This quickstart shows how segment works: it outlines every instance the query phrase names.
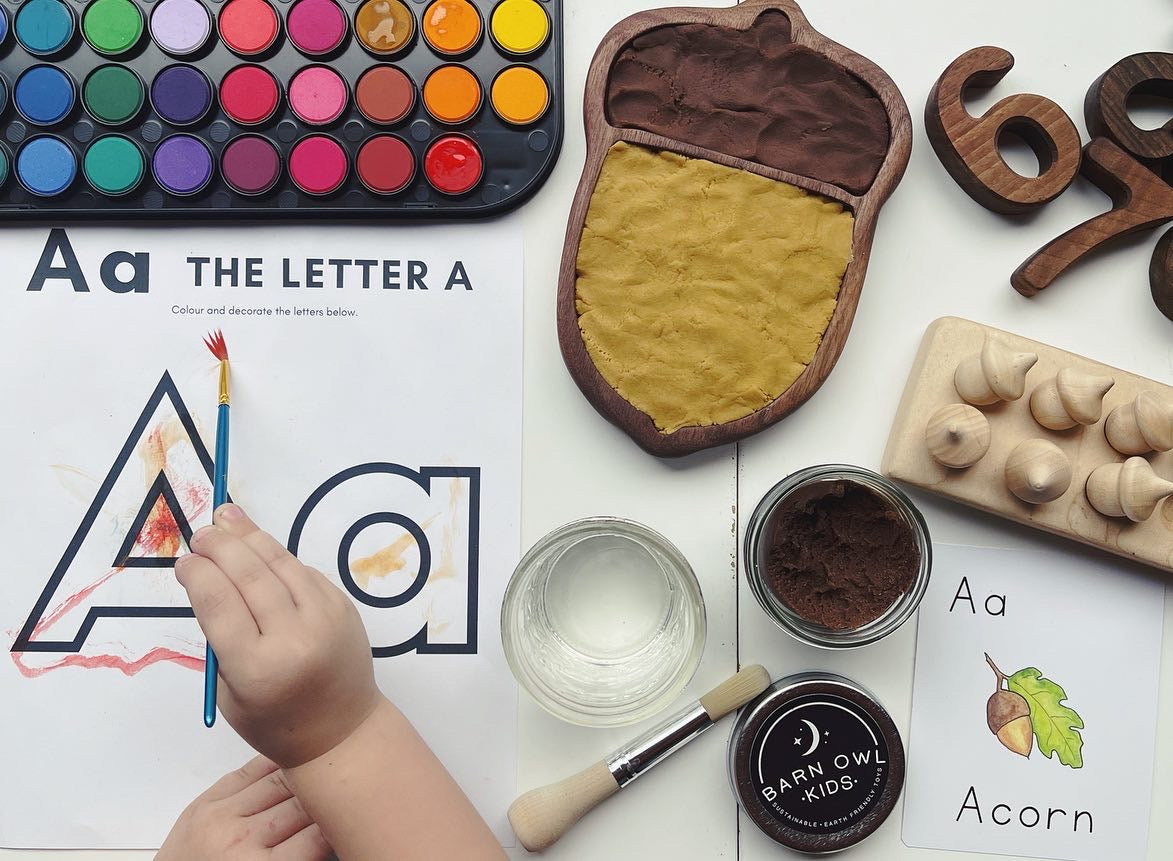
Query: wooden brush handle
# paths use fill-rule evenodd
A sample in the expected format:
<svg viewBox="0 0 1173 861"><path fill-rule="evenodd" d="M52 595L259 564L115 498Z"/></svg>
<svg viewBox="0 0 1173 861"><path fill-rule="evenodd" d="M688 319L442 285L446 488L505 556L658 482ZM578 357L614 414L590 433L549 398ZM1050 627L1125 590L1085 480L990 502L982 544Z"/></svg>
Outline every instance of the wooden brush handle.
<svg viewBox="0 0 1173 861"><path fill-rule="evenodd" d="M540 852L551 846L588 812L604 800L618 791L619 786L604 762L600 761L578 773L561 781L527 792L515 800L508 810L508 817L515 834L526 849L532 852Z"/></svg>

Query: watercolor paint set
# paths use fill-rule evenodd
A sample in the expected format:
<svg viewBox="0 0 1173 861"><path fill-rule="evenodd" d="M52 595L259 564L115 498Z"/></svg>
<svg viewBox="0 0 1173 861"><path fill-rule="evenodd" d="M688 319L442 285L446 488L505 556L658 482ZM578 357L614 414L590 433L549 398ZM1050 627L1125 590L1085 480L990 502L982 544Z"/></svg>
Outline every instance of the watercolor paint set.
<svg viewBox="0 0 1173 861"><path fill-rule="evenodd" d="M519 205L542 184L557 158L563 133L562 0L25 0L16 4L0 2L0 217L240 217L474 217L496 214Z"/></svg>

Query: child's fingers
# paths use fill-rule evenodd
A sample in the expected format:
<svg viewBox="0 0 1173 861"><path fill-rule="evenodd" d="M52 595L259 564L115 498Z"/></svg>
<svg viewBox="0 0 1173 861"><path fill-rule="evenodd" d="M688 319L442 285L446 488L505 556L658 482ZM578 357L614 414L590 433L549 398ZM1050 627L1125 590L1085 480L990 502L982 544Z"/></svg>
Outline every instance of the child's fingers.
<svg viewBox="0 0 1173 861"><path fill-rule="evenodd" d="M311 824L300 831L273 849L270 857L275 861L324 861L331 857L331 849L320 829L316 824Z"/></svg>
<svg viewBox="0 0 1173 861"><path fill-rule="evenodd" d="M313 575L289 550L271 535L258 527L238 505L230 503L219 507L214 514L214 522L228 533L241 539L286 585L293 597L295 604L301 605L316 600L318 594L312 579Z"/></svg>
<svg viewBox="0 0 1173 861"><path fill-rule="evenodd" d="M259 823L263 844L266 848L274 848L292 837L313 823L297 798L292 796L270 809L256 815L252 820Z"/></svg>
<svg viewBox="0 0 1173 861"><path fill-rule="evenodd" d="M260 634L255 618L235 585L215 563L195 554L187 554L176 560L174 568L176 578L186 592L201 629L215 650L223 654L250 642Z"/></svg>
<svg viewBox="0 0 1173 861"><path fill-rule="evenodd" d="M287 587L275 574L243 541L215 525L198 530L192 537L191 546L194 551L215 563L234 584L254 617L262 634L294 610L292 597Z"/></svg>
<svg viewBox="0 0 1173 861"><path fill-rule="evenodd" d="M203 794L209 800L220 800L234 795L277 770L278 766L266 757L262 755L258 755L241 767L223 776Z"/></svg>
<svg viewBox="0 0 1173 861"><path fill-rule="evenodd" d="M281 771L274 770L240 791L232 800L233 811L243 817L247 817L260 814L273 808L293 796L293 792L287 784Z"/></svg>

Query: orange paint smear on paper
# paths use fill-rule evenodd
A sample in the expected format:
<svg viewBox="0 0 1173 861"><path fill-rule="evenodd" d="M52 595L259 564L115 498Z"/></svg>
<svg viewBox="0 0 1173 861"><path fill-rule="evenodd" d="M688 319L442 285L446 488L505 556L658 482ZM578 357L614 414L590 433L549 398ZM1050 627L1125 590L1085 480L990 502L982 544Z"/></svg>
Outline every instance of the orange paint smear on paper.
<svg viewBox="0 0 1173 861"><path fill-rule="evenodd" d="M415 544L415 540L411 534L406 532L393 542L373 554L353 561L350 565L351 574L355 581L362 589L366 590L372 579L382 578L402 570L407 565L405 555ZM421 525L425 532L435 518L433 517Z"/></svg>
<svg viewBox="0 0 1173 861"><path fill-rule="evenodd" d="M458 572L456 564L456 541L460 530L456 524L461 521L458 516L462 509L465 499L465 489L463 484L455 481L450 488L449 505L451 513L449 524L444 531L438 559L429 576L429 581L452 578L456 578Z"/></svg>
<svg viewBox="0 0 1173 861"><path fill-rule="evenodd" d="M186 438L186 431L178 417L172 417L153 428L140 446L139 454L144 466L144 478L147 488L154 481L160 471L164 471L169 462L168 453L171 447L181 440ZM210 483L181 482L173 483L177 496L185 511L190 513L189 519L193 519L204 513L210 504L212 490Z"/></svg>
<svg viewBox="0 0 1173 861"><path fill-rule="evenodd" d="M182 423L178 417L172 417L153 428L140 446L139 455L143 462L145 472L150 482L167 465L169 449L185 435Z"/></svg>

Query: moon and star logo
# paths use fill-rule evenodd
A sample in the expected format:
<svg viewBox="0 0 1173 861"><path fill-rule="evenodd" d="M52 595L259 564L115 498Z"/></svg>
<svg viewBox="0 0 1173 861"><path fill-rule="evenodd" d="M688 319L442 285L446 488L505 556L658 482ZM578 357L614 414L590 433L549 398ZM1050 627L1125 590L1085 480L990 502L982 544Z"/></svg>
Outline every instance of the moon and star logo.
<svg viewBox="0 0 1173 861"><path fill-rule="evenodd" d="M810 739L809 746L800 754L804 757L811 755L815 752L824 738L829 736L829 732L820 732L819 728L811 721L807 719L801 719L802 724L810 730ZM804 739L805 734L800 731L800 735L794 739L794 745L800 747L807 743Z"/></svg>

